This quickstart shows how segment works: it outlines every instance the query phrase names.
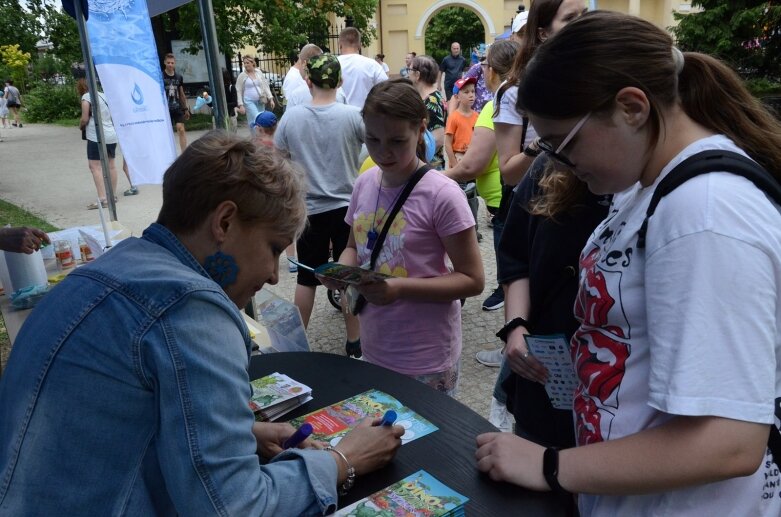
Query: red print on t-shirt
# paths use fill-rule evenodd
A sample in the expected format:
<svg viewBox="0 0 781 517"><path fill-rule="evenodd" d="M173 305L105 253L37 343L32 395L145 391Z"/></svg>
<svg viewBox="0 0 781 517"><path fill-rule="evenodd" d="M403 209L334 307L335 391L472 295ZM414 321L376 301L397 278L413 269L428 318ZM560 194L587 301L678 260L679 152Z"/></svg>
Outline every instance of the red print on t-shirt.
<svg viewBox="0 0 781 517"><path fill-rule="evenodd" d="M572 339L573 360L581 384L575 394L574 405L579 445L603 441L609 436L609 430L618 405L618 391L625 372L625 365L630 352L629 346L620 340L626 337L620 327L608 326L608 316L620 297L610 294L619 292L621 272L599 269L599 249L595 248L581 258L581 283L575 306L575 316L582 324Z"/></svg>

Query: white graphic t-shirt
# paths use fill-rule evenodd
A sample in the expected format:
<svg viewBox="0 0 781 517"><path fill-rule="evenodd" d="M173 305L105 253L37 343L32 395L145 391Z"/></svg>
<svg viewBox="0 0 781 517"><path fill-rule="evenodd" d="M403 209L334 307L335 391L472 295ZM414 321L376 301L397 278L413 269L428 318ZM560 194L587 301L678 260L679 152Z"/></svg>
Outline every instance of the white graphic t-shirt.
<svg viewBox="0 0 781 517"><path fill-rule="evenodd" d="M781 285L781 212L751 181L730 173L710 173L693 178L662 198L648 225L646 249L637 249L637 235L656 185L674 166L695 153L713 148L741 152L727 137L714 136L692 143L667 165L655 184L642 189L639 185L615 196L609 217L593 232L581 256L580 288L574 312L582 324L572 339L573 360L581 385L575 395L576 432L579 445L617 439L666 422L674 416L713 416L765 424L779 423L781 394L781 305L777 296ZM579 495L581 515L692 515L781 515L781 476L769 453L758 470L751 476L664 493L639 496Z"/></svg>

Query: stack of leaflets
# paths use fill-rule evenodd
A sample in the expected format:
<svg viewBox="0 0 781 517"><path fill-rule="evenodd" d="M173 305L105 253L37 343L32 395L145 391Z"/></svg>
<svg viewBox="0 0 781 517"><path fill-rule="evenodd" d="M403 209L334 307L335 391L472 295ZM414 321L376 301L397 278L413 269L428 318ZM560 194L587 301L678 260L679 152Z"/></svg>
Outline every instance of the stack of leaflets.
<svg viewBox="0 0 781 517"><path fill-rule="evenodd" d="M464 508L468 498L454 491L423 470L421 470L396 483L336 512L336 516L363 517L380 516L431 517L459 517L465 515Z"/></svg>
<svg viewBox="0 0 781 517"><path fill-rule="evenodd" d="M286 375L276 372L251 382L252 394L249 404L255 415L257 421L273 421L279 418L312 399L311 388L292 379Z"/></svg>
<svg viewBox="0 0 781 517"><path fill-rule="evenodd" d="M405 434L401 437L402 445L438 430L437 427L391 396L379 390L370 390L327 407L289 421L296 429L306 422L310 423L314 429L310 438L328 443L333 446L363 419L367 417L382 417L387 410L394 410L397 414L397 419L393 424L405 427Z"/></svg>

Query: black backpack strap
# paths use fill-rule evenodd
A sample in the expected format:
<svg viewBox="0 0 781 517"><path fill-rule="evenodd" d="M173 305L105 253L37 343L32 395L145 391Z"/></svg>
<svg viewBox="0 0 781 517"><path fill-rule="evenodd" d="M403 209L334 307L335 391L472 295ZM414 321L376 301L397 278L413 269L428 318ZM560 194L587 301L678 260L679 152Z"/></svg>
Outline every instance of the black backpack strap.
<svg viewBox="0 0 781 517"><path fill-rule="evenodd" d="M770 433L768 439L768 447L777 466L781 467L781 432L775 424L771 424L770 429Z"/></svg>
<svg viewBox="0 0 781 517"><path fill-rule="evenodd" d="M428 164L424 164L410 177L388 216L378 237L372 249L370 260L370 265L369 269L373 271L384 241L397 214L415 186L431 168Z"/></svg>
<svg viewBox="0 0 781 517"><path fill-rule="evenodd" d="M637 248L642 250L645 246L645 240L649 218L653 215L658 204L662 198L693 177L712 172L727 172L741 176L749 180L778 204L781 205L781 184L769 173L756 162L740 154L728 151L718 150L710 150L698 153L686 159L669 172L667 176L660 181L653 194L643 222L638 234Z"/></svg>
<svg viewBox="0 0 781 517"><path fill-rule="evenodd" d="M741 176L749 180L772 199L776 204L781 205L781 183L756 162L740 154L728 151L716 150L711 150L698 153L686 159L673 169L657 186L647 209L645 218L638 233L637 249L645 248L645 238L649 219L655 212L656 207L662 198L693 177L712 172L727 172ZM776 464L781 466L781 430L773 423L770 430L767 446L770 450Z"/></svg>

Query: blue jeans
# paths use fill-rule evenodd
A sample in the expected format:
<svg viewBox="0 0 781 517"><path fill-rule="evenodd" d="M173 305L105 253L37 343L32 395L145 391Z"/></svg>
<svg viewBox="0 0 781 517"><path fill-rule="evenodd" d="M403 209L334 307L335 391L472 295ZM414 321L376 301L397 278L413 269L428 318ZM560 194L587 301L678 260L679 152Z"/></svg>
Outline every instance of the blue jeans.
<svg viewBox="0 0 781 517"><path fill-rule="evenodd" d="M261 113L265 111L265 107L260 101L250 100L244 99L244 103L248 126L251 134L254 134L254 130L253 125L257 116Z"/></svg>

